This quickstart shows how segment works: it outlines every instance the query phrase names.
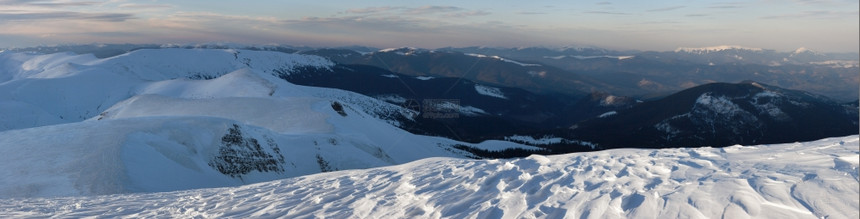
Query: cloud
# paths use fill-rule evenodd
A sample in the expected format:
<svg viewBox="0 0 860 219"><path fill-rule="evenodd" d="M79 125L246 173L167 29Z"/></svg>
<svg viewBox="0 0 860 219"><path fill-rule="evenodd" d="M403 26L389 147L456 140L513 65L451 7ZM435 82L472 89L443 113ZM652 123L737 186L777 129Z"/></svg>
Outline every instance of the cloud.
<svg viewBox="0 0 860 219"><path fill-rule="evenodd" d="M682 22L674 21L651 21L647 22L642 22L638 24L641 24L673 24L679 24Z"/></svg>
<svg viewBox="0 0 860 219"><path fill-rule="evenodd" d="M349 9L337 14L352 14L368 16L392 16L396 15L403 16L432 15L440 15L452 18L459 18L477 16L484 16L492 13L479 10L466 10L468 9L452 6L422 6L420 7L377 7L359 8Z"/></svg>
<svg viewBox="0 0 860 219"><path fill-rule="evenodd" d="M408 9L405 13L412 14L430 14L448 12L460 11L464 10L463 8L452 6L420 6L422 7Z"/></svg>
<svg viewBox="0 0 860 219"><path fill-rule="evenodd" d="M482 11L465 11L467 12L463 12L451 13L446 16L448 16L456 18L460 18L476 16L484 16L492 14L490 12Z"/></svg>
<svg viewBox="0 0 860 219"><path fill-rule="evenodd" d="M175 7L173 5L161 4L140 4L129 3L125 4L121 4L117 7L127 9L166 9Z"/></svg>
<svg viewBox="0 0 860 219"><path fill-rule="evenodd" d="M401 7L368 7L370 8L366 8L350 9L346 10L345 13L358 14L367 14L380 13L394 11L404 9Z"/></svg>
<svg viewBox="0 0 860 219"><path fill-rule="evenodd" d="M669 11L683 8L686 6L672 6L674 7L669 7L653 9L647 10L647 12L656 12Z"/></svg>
<svg viewBox="0 0 860 219"><path fill-rule="evenodd" d="M741 6L733 5L722 5L718 6L711 6L707 8L718 9L735 9L742 8Z"/></svg>
<svg viewBox="0 0 860 219"><path fill-rule="evenodd" d="M616 15L631 15L628 13L617 12L607 11L595 11L591 10L593 11L586 11L583 13L594 14L599 14Z"/></svg>
<svg viewBox="0 0 860 219"><path fill-rule="evenodd" d="M359 8L349 9L339 14L389 14L393 13L407 15L422 15L431 14L446 13L455 12L470 11L463 8L452 6L429 6L411 7L375 7Z"/></svg>
<svg viewBox="0 0 860 219"><path fill-rule="evenodd" d="M14 12L10 13L6 12L0 12L0 22L24 21L45 20L90 20L94 21L121 22L135 17L132 14L122 13L86 13L76 12L61 11L57 12L28 12L22 13Z"/></svg>
<svg viewBox="0 0 860 219"><path fill-rule="evenodd" d="M860 11L839 11L819 10L814 11L805 11L797 13L787 14L783 14L766 16L758 17L761 19L835 19L856 18L857 14L860 14Z"/></svg>
<svg viewBox="0 0 860 219"><path fill-rule="evenodd" d="M33 0L0 0L0 6L32 6L46 8L60 8L78 6L88 6L101 4L103 2L89 1L55 1Z"/></svg>
<svg viewBox="0 0 860 219"><path fill-rule="evenodd" d="M818 6L823 5L844 5L847 3L857 3L857 1L847 0L793 0L796 4L805 5L814 5Z"/></svg>
<svg viewBox="0 0 860 219"><path fill-rule="evenodd" d="M523 12L519 12L516 14L527 15L543 15L548 13L542 12L525 11Z"/></svg>
<svg viewBox="0 0 860 219"><path fill-rule="evenodd" d="M594 4L598 5L610 5L613 3L609 2L598 2Z"/></svg>

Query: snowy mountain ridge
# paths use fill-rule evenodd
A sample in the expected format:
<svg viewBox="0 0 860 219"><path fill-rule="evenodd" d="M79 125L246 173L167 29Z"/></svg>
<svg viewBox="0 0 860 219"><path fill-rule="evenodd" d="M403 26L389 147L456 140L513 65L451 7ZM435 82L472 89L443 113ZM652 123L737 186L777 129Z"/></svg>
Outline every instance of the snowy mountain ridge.
<svg viewBox="0 0 860 219"><path fill-rule="evenodd" d="M42 197L172 191L199 188L234 186L336 170L377 167L403 163L429 157L476 157L469 149L497 151L513 148L535 150L540 148L501 141L468 143L437 137L415 135L398 128L399 122L415 117L415 112L374 98L343 90L295 85L280 78L304 68L328 68L332 63L323 57L264 51L203 49L155 49L137 51L101 60L92 56L63 53L44 55L25 53L0 54L0 59L7 81L0 84L0 166L7 167L0 170L0 198L19 197Z"/></svg>
<svg viewBox="0 0 860 219"><path fill-rule="evenodd" d="M701 47L697 48L685 47L680 47L675 50L675 52L682 52L702 54L705 53L716 52L730 50L735 50L758 51L764 51L760 48L755 48L747 47L732 45L719 45L721 46Z"/></svg>

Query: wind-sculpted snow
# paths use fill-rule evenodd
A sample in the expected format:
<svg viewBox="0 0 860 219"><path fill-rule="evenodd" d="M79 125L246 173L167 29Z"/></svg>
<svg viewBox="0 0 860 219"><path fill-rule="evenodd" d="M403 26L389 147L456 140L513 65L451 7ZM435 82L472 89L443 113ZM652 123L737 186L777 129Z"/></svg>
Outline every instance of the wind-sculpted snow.
<svg viewBox="0 0 860 219"><path fill-rule="evenodd" d="M858 165L858 135L803 143L715 148L645 150L629 149L550 156L532 156L522 159L500 160L471 160L444 158L431 158L402 165L364 170L341 171L230 188L203 189L164 193L129 194L125 195L0 200L0 217L87 217L228 217L235 218L258 217L375 218L683 218L854 218L860 217Z"/></svg>

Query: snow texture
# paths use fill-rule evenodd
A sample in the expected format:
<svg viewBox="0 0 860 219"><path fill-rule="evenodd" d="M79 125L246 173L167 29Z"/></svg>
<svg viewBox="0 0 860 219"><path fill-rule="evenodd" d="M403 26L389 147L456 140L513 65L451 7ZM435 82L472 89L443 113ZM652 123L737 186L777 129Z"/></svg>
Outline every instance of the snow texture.
<svg viewBox="0 0 860 219"><path fill-rule="evenodd" d="M0 199L0 217L175 217L184 218L199 217L372 218L857 218L860 214L858 199L858 135L801 143L713 148L644 150L625 149L551 156L534 155L526 158L505 160L470 160L446 158L430 158L401 165L363 170L341 171L235 187L192 190L162 193L149 193L77 197Z"/></svg>

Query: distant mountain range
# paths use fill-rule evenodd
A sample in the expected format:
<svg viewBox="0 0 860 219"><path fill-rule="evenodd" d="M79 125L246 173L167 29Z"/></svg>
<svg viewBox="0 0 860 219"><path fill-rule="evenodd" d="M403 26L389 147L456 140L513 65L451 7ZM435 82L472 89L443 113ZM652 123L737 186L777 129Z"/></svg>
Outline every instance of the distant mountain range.
<svg viewBox="0 0 860 219"><path fill-rule="evenodd" d="M366 47L322 48L272 46L248 48L252 51L271 51L324 57L334 63L330 68L297 68L290 74L272 73L293 84L340 89L355 92L396 106L415 115L398 114L378 115L396 124L399 128L417 134L438 136L473 143L489 140L507 140L548 148L547 154L620 147L673 147L687 145L708 145L717 146L798 141L857 133L857 92L860 82L857 65L837 65L821 64L827 60L844 64L852 62L850 54L823 54L804 49L788 52L730 46L699 48L686 48L665 52L615 51L596 48L495 48L485 47L445 48L434 50L407 47L382 50ZM111 45L32 48L11 51L49 52L65 50L90 51L104 55L153 47L239 51L228 45ZM220 77L208 74L191 75L189 79L206 80ZM99 112L100 108L90 110L82 119ZM710 108L715 104L724 108Z"/></svg>
<svg viewBox="0 0 860 219"><path fill-rule="evenodd" d="M589 47L559 48L528 47L522 48L480 47L441 48L432 50L409 47L386 49L358 46L322 48L287 46L250 46L235 44L169 44L165 45L149 44L145 45L129 44L97 44L90 45L50 46L6 49L15 52L36 52L47 53L60 52L91 53L100 58L110 57L142 48L192 48L260 50L319 55L341 64L356 64L371 65L394 72L416 76L460 77L486 84L521 88L534 92L551 92L572 95L582 95L594 92L605 92L617 95L648 99L665 96L678 91L699 85L716 82L737 83L748 79L790 89L802 90L829 97L842 102L857 100L860 87L860 53L823 53L804 48L783 52L773 50L735 46L720 46L696 48L679 48L673 51L620 51Z"/></svg>
<svg viewBox="0 0 860 219"><path fill-rule="evenodd" d="M583 146L593 145L597 148L640 147L720 146L801 141L858 133L858 109L856 103L838 103L826 97L806 92L786 89L751 81L736 83L714 83L693 87L659 99L648 101L596 92L583 96L535 93L515 88L489 86L458 78L436 78L428 76L408 76L364 65L339 65L331 70L285 77L290 82L304 85L330 87L354 91L392 103L407 106L411 103L420 105L423 101L437 99L458 101L460 114L456 119L418 116L415 121L403 121L407 130L414 133L440 136L474 142L492 139L522 139L513 136L522 136L528 140L519 142L547 148L554 153L560 153L586 150ZM535 143L541 139L557 139L546 143Z"/></svg>
<svg viewBox="0 0 860 219"><path fill-rule="evenodd" d="M699 48L681 48L675 51L658 52L616 51L594 48L557 49L539 48L498 48L482 47L448 48L432 50L404 47L360 53L349 49L326 49L303 51L299 53L324 56L338 63L372 65L395 72L416 76L462 77L479 82L502 86L519 87L535 92L552 92L575 95L599 91L645 99L660 97L694 86L716 82L736 83L747 80L752 80L787 88L808 91L846 102L858 99L860 87L860 57L856 54L820 53L802 48L791 52L778 52L771 50L730 46Z"/></svg>

